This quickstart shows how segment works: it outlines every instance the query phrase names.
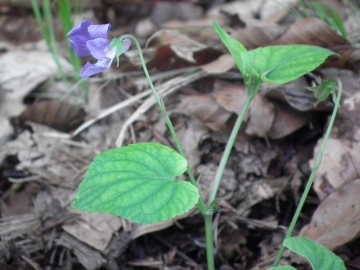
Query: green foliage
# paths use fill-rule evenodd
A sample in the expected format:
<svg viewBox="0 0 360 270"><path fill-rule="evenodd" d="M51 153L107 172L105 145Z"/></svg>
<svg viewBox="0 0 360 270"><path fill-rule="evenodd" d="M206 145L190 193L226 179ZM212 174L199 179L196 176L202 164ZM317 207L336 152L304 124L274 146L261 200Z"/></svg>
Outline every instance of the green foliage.
<svg viewBox="0 0 360 270"><path fill-rule="evenodd" d="M71 17L72 13L70 2L70 0L60 0L59 3L59 14L62 24L64 40L67 40L67 33L71 30L73 26L73 22ZM74 51L71 47L69 43L67 41L66 45L70 56L70 61L74 68L77 78L81 77L80 76L81 68L82 65L80 60L76 55Z"/></svg>
<svg viewBox="0 0 360 270"><path fill-rule="evenodd" d="M323 3L317 2L309 2L308 4L310 8L314 10L319 19L323 20L325 22L331 26L334 30L338 30L344 38L347 38L347 33L341 18L340 17L336 11L332 9L329 5Z"/></svg>
<svg viewBox="0 0 360 270"><path fill-rule="evenodd" d="M141 143L105 152L96 157L90 166L79 188L72 205L76 209L87 212L104 212L109 213L143 224L149 224L164 221L186 213L195 206L199 199L198 188L188 182L182 181L175 182L175 178L184 173L187 167L187 162L185 158L173 150L163 145L151 143Z"/></svg>
<svg viewBox="0 0 360 270"><path fill-rule="evenodd" d="M333 52L323 48L306 45L296 45L270 46L256 49L251 51L247 51L242 44L229 36L217 23L213 22L215 28L221 39L230 52L243 76L246 84L254 85L254 81L258 76L257 80L264 82L278 84L283 84L292 81L313 70L325 61L330 56L336 54Z"/></svg>
<svg viewBox="0 0 360 270"><path fill-rule="evenodd" d="M43 0L43 12L41 13L39 5L37 0L31 0L32 8L38 24L41 30L41 32L45 40L54 60L63 81L67 83L67 80L64 72L60 62L59 53L55 36L51 6L50 0Z"/></svg>
<svg viewBox="0 0 360 270"><path fill-rule="evenodd" d="M311 265L314 270L346 270L344 263L341 259L332 252L325 247L318 243L306 238L302 237L289 237L284 241L283 245L291 250L296 253L304 257L309 261Z"/></svg>
<svg viewBox="0 0 360 270"><path fill-rule="evenodd" d="M279 267L274 267L267 269L270 270L295 270L297 269L291 266L277 266Z"/></svg>
<svg viewBox="0 0 360 270"><path fill-rule="evenodd" d="M330 94L335 95L335 84L336 80L334 79L330 79L332 80L327 80L322 83L321 85L313 87L307 87L306 89L315 93L315 96L318 100L318 102L322 102L326 100L329 96Z"/></svg>

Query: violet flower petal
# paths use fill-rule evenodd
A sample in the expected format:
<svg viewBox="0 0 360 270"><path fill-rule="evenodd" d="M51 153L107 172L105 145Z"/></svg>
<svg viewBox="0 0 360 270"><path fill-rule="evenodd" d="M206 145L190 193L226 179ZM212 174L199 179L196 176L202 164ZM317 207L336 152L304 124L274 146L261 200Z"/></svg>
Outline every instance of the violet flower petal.
<svg viewBox="0 0 360 270"><path fill-rule="evenodd" d="M124 47L123 52L124 52L128 51L131 45L131 41L128 39L124 39L123 41Z"/></svg>
<svg viewBox="0 0 360 270"><path fill-rule="evenodd" d="M109 58L105 58L105 59L100 60L94 65L88 62L87 62L82 71L80 78L86 78L98 73L100 73L110 68L113 59Z"/></svg>
<svg viewBox="0 0 360 270"><path fill-rule="evenodd" d="M99 38L95 38L97 39L87 41L86 44L87 49L89 50L92 56L96 59L100 60L106 58L107 56L106 50L110 43L109 42L107 39Z"/></svg>
<svg viewBox="0 0 360 270"><path fill-rule="evenodd" d="M87 40L88 41L85 37L81 36L75 36L69 38L69 42L72 47L77 55L77 56L82 57L92 56L91 55L91 53L86 45Z"/></svg>
<svg viewBox="0 0 360 270"><path fill-rule="evenodd" d="M90 38L90 36L88 31L88 27L94 24L93 23L93 22L89 20L85 21L83 21L83 22L76 26L71 30L68 32L67 36L71 37L76 35L80 35L83 36L88 37L89 40Z"/></svg>
<svg viewBox="0 0 360 270"><path fill-rule="evenodd" d="M103 24L101 25L90 25L87 29L88 32L92 40L93 39L99 38L108 39L108 33L111 27L111 25L109 24Z"/></svg>

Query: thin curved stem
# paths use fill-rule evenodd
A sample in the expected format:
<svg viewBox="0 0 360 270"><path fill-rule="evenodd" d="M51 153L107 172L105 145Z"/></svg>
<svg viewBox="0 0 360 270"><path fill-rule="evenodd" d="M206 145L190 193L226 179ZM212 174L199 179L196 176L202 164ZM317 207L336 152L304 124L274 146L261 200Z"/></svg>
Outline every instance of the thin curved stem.
<svg viewBox="0 0 360 270"><path fill-rule="evenodd" d="M257 93L253 94L248 94L246 101L241 113L240 114L237 119L230 136L226 146L221 160L214 180L213 187L211 190L211 193L208 202L208 206L213 205L215 204L211 203L215 200L221 181L227 162L236 139L242 123L250 107L250 105L252 101L256 94Z"/></svg>
<svg viewBox="0 0 360 270"><path fill-rule="evenodd" d="M340 106L340 102L342 93L342 85L341 81L337 78L338 86L338 93L337 97L335 101L335 105L324 139L322 144L321 149L307 184L304 191L292 220L289 226L289 228L286 234L285 239L291 236L297 221L300 214L309 192L313 184L316 175L320 166L325 149L332 130L337 113ZM277 256L273 266L276 267L279 263L282 256L285 250L285 246L282 246Z"/></svg>
<svg viewBox="0 0 360 270"><path fill-rule="evenodd" d="M161 113L165 119L167 125L175 143L178 150L181 155L186 158L185 153L171 121L168 115L163 101L157 92L153 84L147 68L145 62L142 52L141 47L137 39L132 35L127 34L120 37L119 39L125 39L127 38L132 40L137 48L140 59L143 69L145 75L147 79L155 99L160 109ZM201 196L197 205L200 212L203 214L206 212L206 205L204 201ZM191 183L197 187L198 187L197 183L189 165L187 167L187 172L189 176Z"/></svg>

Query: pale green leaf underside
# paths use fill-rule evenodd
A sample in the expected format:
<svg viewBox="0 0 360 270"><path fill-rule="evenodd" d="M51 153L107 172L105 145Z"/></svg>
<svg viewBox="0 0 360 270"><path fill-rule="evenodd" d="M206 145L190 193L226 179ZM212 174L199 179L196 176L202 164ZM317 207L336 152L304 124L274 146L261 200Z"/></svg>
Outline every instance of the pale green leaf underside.
<svg viewBox="0 0 360 270"><path fill-rule="evenodd" d="M291 250L296 253L304 257L309 261L311 265L314 270L346 270L344 263L341 259L332 252L325 247L316 242L306 238L302 237L290 237L284 241L283 245Z"/></svg>
<svg viewBox="0 0 360 270"><path fill-rule="evenodd" d="M187 165L186 159L173 150L163 145L151 143L141 143L105 152L96 157L90 165L82 183L80 184L79 189L72 204L73 207L81 211L90 212L103 212L122 217L141 224L149 224L164 221L186 213L196 204L199 198L199 194L196 187L186 181L175 182L175 178L185 172Z"/></svg>
<svg viewBox="0 0 360 270"><path fill-rule="evenodd" d="M277 266L279 267L274 267L267 269L270 270L295 270L297 269L291 266Z"/></svg>

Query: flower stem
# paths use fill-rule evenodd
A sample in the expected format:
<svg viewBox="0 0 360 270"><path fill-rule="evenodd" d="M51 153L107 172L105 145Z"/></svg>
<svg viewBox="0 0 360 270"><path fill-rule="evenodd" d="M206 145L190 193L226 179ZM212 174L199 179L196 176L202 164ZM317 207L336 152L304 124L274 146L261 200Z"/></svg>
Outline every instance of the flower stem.
<svg viewBox="0 0 360 270"><path fill-rule="evenodd" d="M213 205L215 204L211 203L215 200L221 181L225 168L227 162L236 139L242 123L250 107L250 105L252 101L256 94L257 93L253 94L248 94L246 101L241 113L240 114L237 119L230 136L226 146L221 160L214 180L213 186L211 190L211 194L208 201L208 206Z"/></svg>
<svg viewBox="0 0 360 270"><path fill-rule="evenodd" d="M186 159L185 153L171 121L168 115L163 101L156 90L153 84L147 68L145 62L142 52L141 47L137 39L132 35L127 34L120 37L121 40L127 38L132 40L137 48L140 59L143 69L145 75L147 79L152 92L155 99L165 120L171 134L178 150L181 155ZM200 194L200 198L197 206L200 212L203 214L205 213L207 209L206 205ZM198 187L197 183L189 165L187 167L187 172L189 176L191 183L197 187Z"/></svg>
<svg viewBox="0 0 360 270"><path fill-rule="evenodd" d="M332 130L337 113L340 106L340 102L342 93L342 85L341 81L337 78L338 86L338 94L335 101L335 106L323 141L320 152L318 156L308 182L303 193L298 206L291 222L288 230L286 234L285 239L291 236L299 216L307 197L310 190L313 184L316 175L320 166L325 149ZM279 252L273 265L275 267L277 267L283 254L285 250L285 246L282 246Z"/></svg>
<svg viewBox="0 0 360 270"><path fill-rule="evenodd" d="M205 227L206 239L206 244L207 260L208 270L215 270L214 258L213 239L212 217L212 212L210 212L204 214Z"/></svg>

